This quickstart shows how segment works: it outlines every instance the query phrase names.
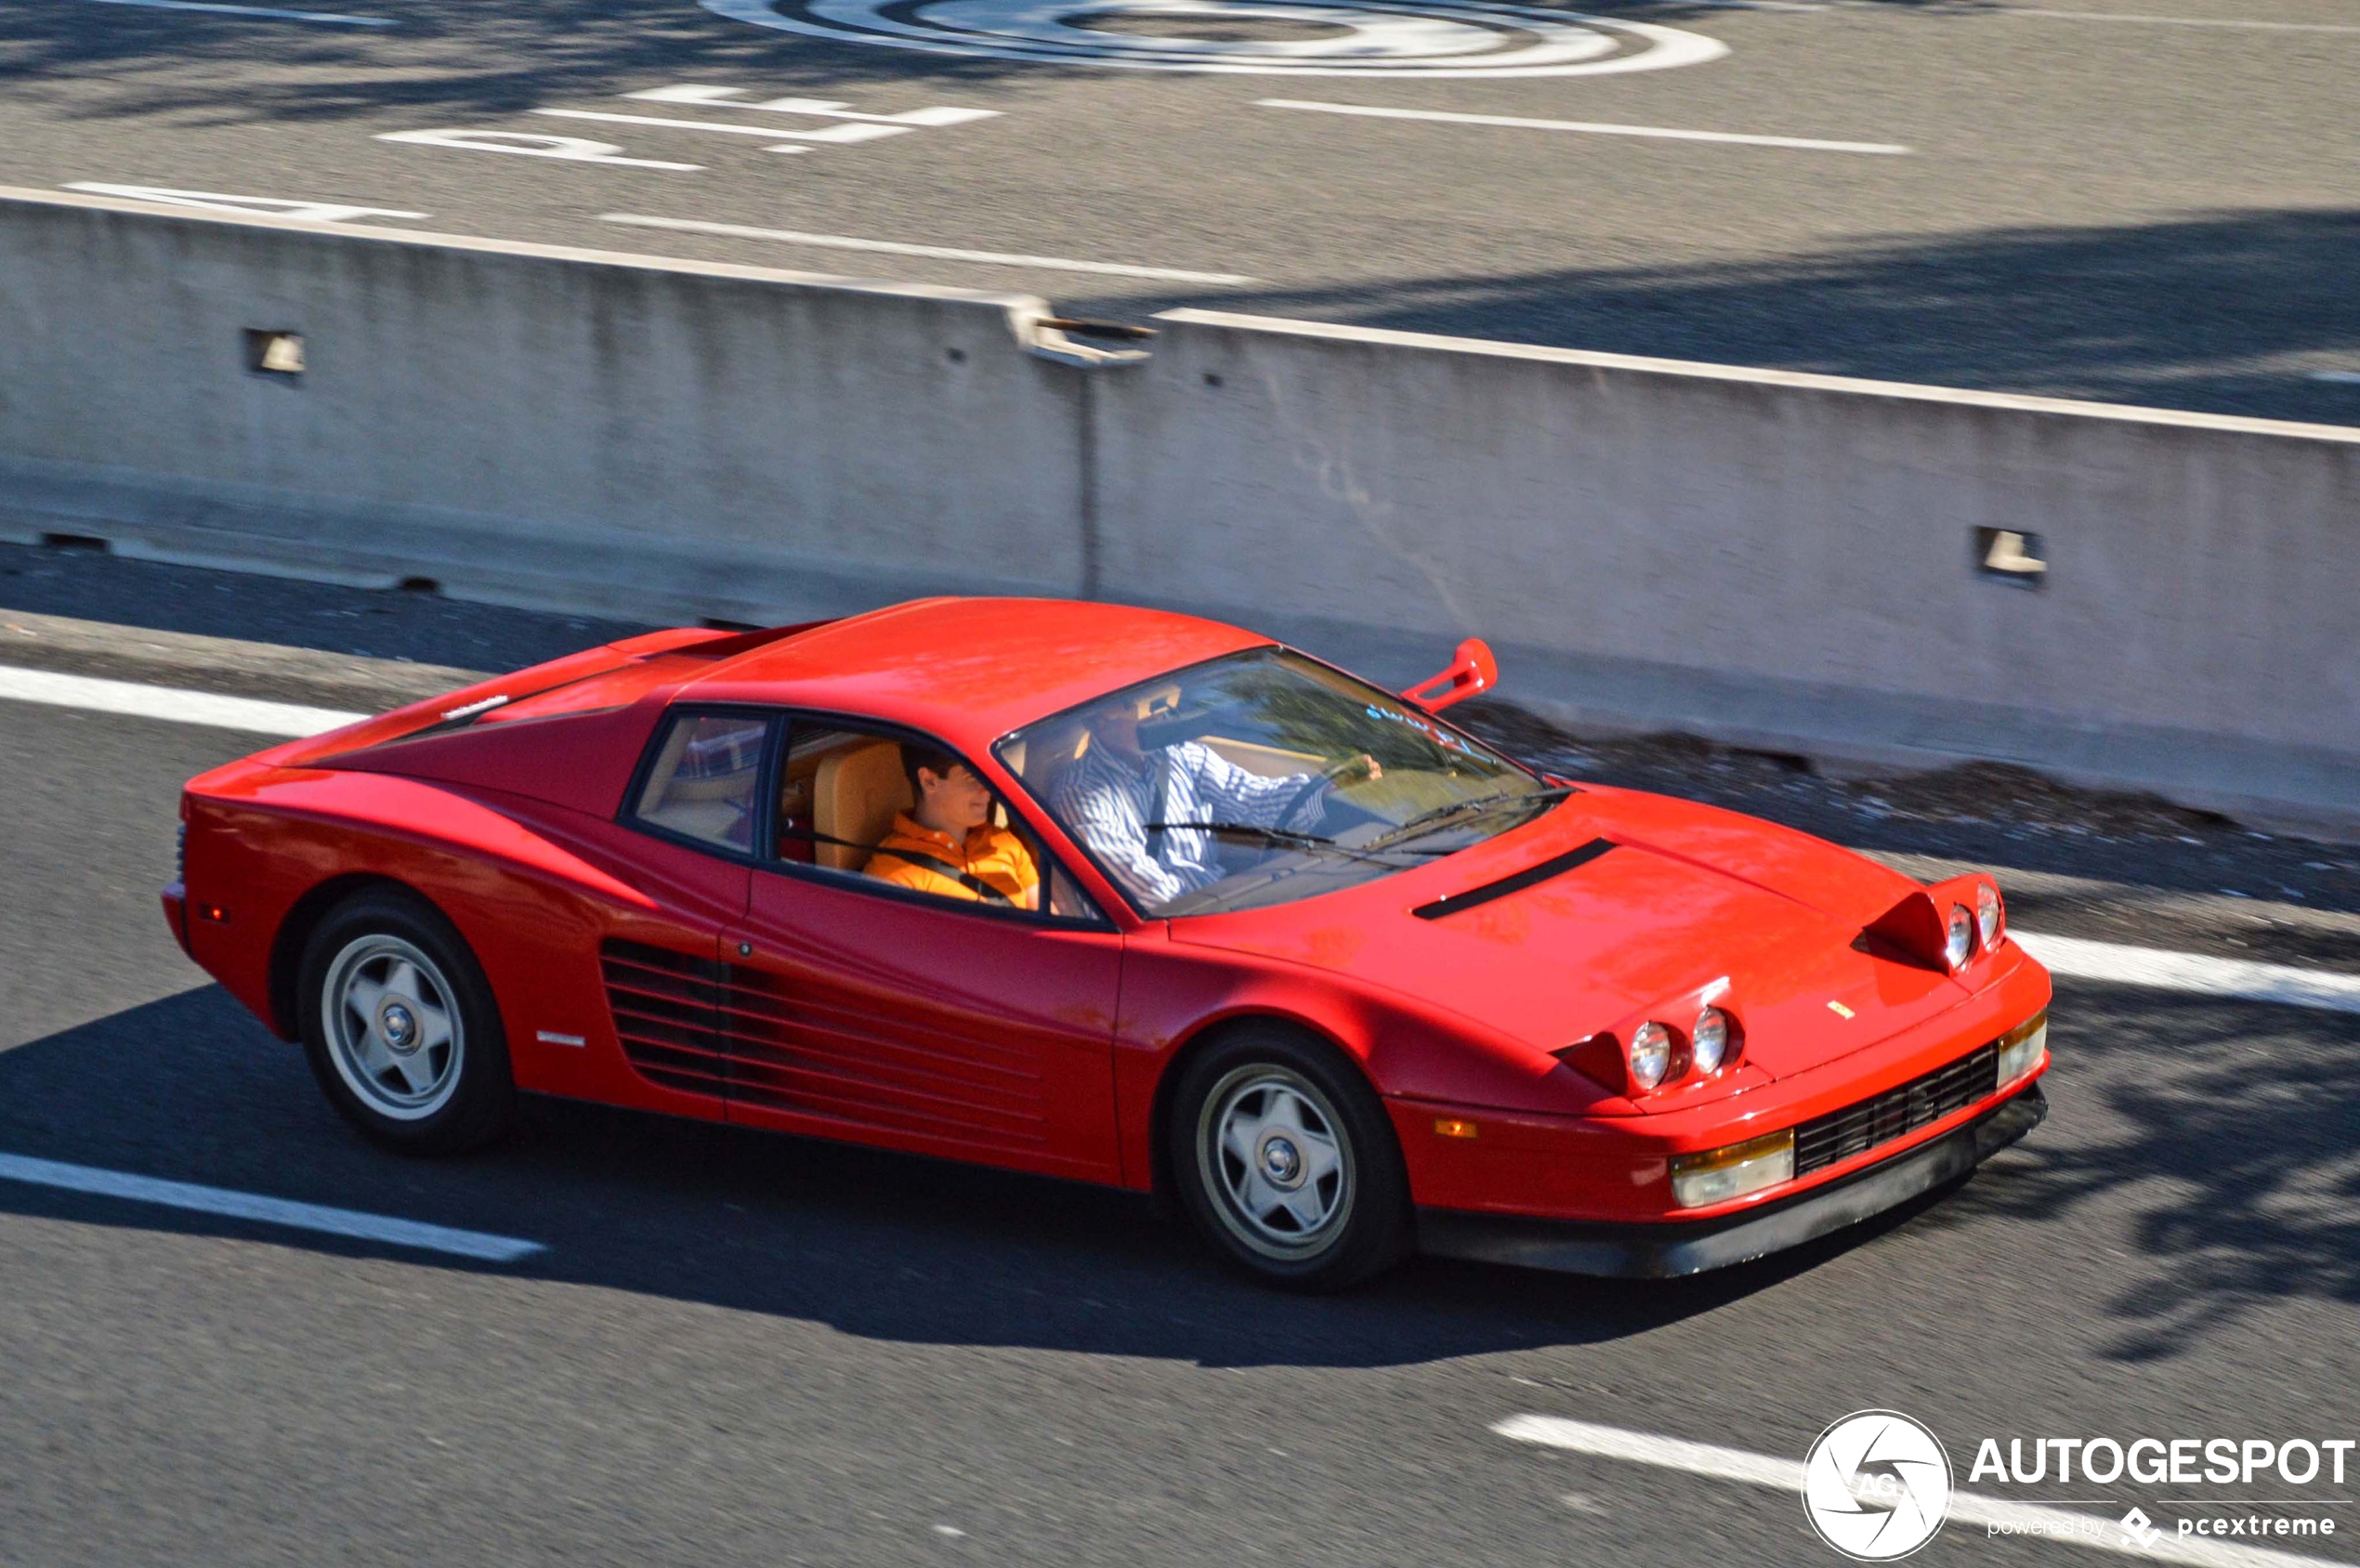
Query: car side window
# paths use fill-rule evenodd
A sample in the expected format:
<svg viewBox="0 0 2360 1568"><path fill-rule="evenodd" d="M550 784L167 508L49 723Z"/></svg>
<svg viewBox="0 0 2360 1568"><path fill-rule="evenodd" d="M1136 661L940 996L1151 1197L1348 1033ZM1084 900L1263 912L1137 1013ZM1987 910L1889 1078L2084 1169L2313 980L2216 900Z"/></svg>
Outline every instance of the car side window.
<svg viewBox="0 0 2360 1568"><path fill-rule="evenodd" d="M790 720L776 803L775 856L781 863L951 901L1095 922L1104 919L1088 897L1045 853L1031 830L995 795L964 759L901 734L829 720ZM931 810L923 805L911 776L914 765L952 786Z"/></svg>
<svg viewBox="0 0 2360 1568"><path fill-rule="evenodd" d="M759 715L690 712L671 715L633 804L632 815L640 822L737 855L753 852L764 750L770 725Z"/></svg>

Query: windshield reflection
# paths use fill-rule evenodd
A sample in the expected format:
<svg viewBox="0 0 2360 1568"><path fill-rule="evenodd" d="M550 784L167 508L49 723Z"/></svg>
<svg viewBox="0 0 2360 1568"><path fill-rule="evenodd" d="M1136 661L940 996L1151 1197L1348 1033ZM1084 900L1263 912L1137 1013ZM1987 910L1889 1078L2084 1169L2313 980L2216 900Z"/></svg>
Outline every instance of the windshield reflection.
<svg viewBox="0 0 2360 1568"><path fill-rule="evenodd" d="M1146 916L1168 917L1270 906L1366 882L1491 837L1529 820L1567 792L1398 699L1286 649L1252 649L1142 683L1018 731L999 745L997 754Z"/></svg>

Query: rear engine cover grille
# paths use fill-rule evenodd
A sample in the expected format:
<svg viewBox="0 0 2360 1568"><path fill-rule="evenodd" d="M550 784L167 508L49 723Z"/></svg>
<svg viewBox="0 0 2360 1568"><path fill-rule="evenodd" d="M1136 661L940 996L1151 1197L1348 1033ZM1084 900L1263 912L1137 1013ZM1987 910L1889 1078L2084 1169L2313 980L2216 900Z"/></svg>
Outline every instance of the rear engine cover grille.
<svg viewBox="0 0 2360 1568"><path fill-rule="evenodd" d="M1888 1143L1990 1095L1998 1089L1998 1045L1990 1043L1948 1065L1872 1098L1800 1125L1795 1130L1795 1174L1799 1177Z"/></svg>

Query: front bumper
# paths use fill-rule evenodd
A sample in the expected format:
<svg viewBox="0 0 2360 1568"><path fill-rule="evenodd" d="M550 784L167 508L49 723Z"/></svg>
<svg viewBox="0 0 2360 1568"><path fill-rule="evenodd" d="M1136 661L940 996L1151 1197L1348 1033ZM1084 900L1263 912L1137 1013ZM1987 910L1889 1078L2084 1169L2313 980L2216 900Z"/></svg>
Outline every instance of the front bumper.
<svg viewBox="0 0 2360 1568"><path fill-rule="evenodd" d="M1555 1221L1422 1207L1417 1215L1419 1248L1423 1253L1576 1274L1617 1277L1675 1277L1737 1263L1801 1244L1889 1209L1972 1170L1986 1158L2021 1139L2046 1117L2048 1105L2038 1081L1952 1131L1809 1191L1734 1214L1693 1222L1609 1222Z"/></svg>

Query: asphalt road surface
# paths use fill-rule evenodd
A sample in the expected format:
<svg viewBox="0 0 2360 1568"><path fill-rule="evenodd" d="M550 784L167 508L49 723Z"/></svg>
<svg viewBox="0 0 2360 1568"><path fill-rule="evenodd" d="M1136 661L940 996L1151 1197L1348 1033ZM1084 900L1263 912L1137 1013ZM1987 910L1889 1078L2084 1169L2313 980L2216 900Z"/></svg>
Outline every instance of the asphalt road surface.
<svg viewBox="0 0 2360 1568"><path fill-rule="evenodd" d="M335 205L342 221L1037 293L1069 309L1132 319L1177 304L1663 356L2349 424L2360 422L2360 15L2344 0L1842 0L1599 1L1593 22L1552 7L1265 0L957 0L924 7L842 0L283 0L279 7L150 0L13 0L0 10L0 181L36 188L91 185Z"/></svg>
<svg viewBox="0 0 2360 1568"><path fill-rule="evenodd" d="M361 1143L328 1112L301 1064L181 959L158 915L180 781L263 742L252 735L0 699L0 1152L522 1237L545 1251L493 1264L0 1180L0 1563L508 1561L755 1563L1832 1563L1787 1491L1510 1441L1491 1429L1515 1415L1560 1417L1796 1461L1823 1425L1860 1407L1897 1408L1931 1425L1962 1470L1985 1437L2360 1438L2360 1230L2353 1219L2360 1129L2360 1015L2064 980L2055 1009L2052 1120L1957 1192L1777 1261L1675 1284L1610 1284L1422 1261L1354 1296L1305 1301L1240 1284L1128 1196L788 1140L544 1104L514 1143L454 1163L396 1159ZM68 613L90 596L181 633L262 632L347 656L469 647L479 664L536 656L599 629L500 611L10 552L0 562L0 609ZM2184 947L2237 941L2181 882L2222 873L2236 830L2070 849L1992 827L1986 845L2010 887L2035 857L2044 930ZM2360 1561L2360 1465L2340 1486L1974 1485L1978 1494L2161 1521L2249 1513L2336 1519L2336 1538L2260 1543L2324 1561ZM2301 916L2314 967L2360 974L2352 850L2249 839L2247 872L2309 865L2308 891L2253 883L2252 920ZM1915 1561L2001 1565L2121 1560L2080 1545L1996 1538L1956 1522ZM2177 926L2141 924L2168 892Z"/></svg>

